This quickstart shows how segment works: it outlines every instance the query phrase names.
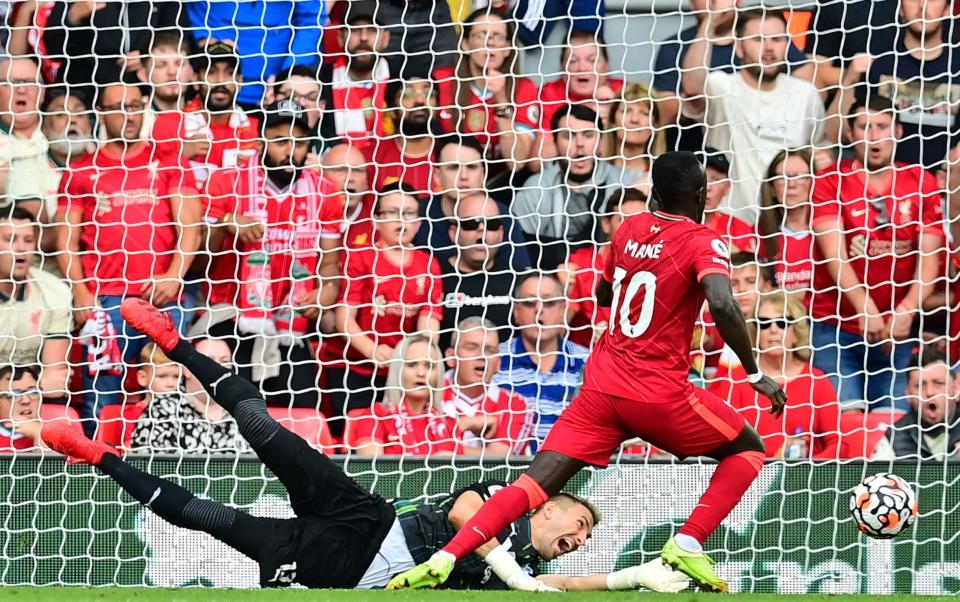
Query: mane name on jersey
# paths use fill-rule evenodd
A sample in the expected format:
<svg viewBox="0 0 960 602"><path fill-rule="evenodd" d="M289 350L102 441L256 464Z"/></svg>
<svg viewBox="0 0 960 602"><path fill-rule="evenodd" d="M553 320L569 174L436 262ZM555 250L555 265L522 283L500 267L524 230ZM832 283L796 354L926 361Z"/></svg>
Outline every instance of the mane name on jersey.
<svg viewBox="0 0 960 602"><path fill-rule="evenodd" d="M639 243L629 238L625 246L625 253L636 259L659 259L664 245L662 241L655 244L645 243Z"/></svg>

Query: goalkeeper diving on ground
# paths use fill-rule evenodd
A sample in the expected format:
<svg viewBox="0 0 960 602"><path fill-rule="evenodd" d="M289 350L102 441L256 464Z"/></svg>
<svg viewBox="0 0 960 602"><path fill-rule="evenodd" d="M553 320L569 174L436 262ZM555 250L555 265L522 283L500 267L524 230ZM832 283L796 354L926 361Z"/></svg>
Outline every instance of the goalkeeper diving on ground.
<svg viewBox="0 0 960 602"><path fill-rule="evenodd" d="M175 526L206 532L259 563L261 587L280 587L296 584L312 588L381 588L397 575L423 562L452 539L456 532L503 483L485 482L461 490L433 505L401 500L390 502L356 484L335 463L271 418L257 388L182 341L170 317L141 299L127 299L121 306L123 317L132 326L150 337L170 358L188 368L203 383L209 394L235 418L239 431L288 492L296 519L259 518L212 500L198 498L180 486L137 469L124 462L110 445L90 440L63 422L44 425L41 437L53 450L93 465L113 479L136 500ZM453 589L514 589L537 591L631 589L677 592L689 586L689 578L664 566L660 559L611 573L583 576L538 574L539 564L575 551L587 542L601 515L591 503L572 495L560 492L533 513L516 520L498 536L459 563L444 586Z"/></svg>

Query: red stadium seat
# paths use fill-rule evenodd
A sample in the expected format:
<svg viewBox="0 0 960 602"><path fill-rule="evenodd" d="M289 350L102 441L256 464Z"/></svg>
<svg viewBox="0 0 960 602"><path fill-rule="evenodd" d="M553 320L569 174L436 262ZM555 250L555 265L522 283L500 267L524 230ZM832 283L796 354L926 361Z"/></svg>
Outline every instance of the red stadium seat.
<svg viewBox="0 0 960 602"><path fill-rule="evenodd" d="M903 412L846 412L841 414L840 425L840 457L845 458L870 458L873 454L880 441L885 435L888 426L894 423L902 416Z"/></svg>
<svg viewBox="0 0 960 602"><path fill-rule="evenodd" d="M337 453L339 446L330 431L323 414L315 410L304 408L282 408L270 407L267 412L282 425L305 440L314 447L319 447L326 453Z"/></svg>
<svg viewBox="0 0 960 602"><path fill-rule="evenodd" d="M348 450L356 448L356 433L361 430L372 433L373 429L369 426L363 429L359 428L364 422L377 420L370 408L361 408L352 410L347 412L343 444Z"/></svg>
<svg viewBox="0 0 960 602"><path fill-rule="evenodd" d="M141 402L112 405L103 407L100 412L99 423L95 438L98 441L102 441L119 448L130 446L137 421L146 409L147 403Z"/></svg>

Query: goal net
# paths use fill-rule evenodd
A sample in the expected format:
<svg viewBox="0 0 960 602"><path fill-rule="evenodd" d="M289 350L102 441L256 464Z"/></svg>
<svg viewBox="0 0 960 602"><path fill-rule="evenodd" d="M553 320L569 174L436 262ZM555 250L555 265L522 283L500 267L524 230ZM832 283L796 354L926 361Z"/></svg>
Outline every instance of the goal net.
<svg viewBox="0 0 960 602"><path fill-rule="evenodd" d="M209 536L169 526L94 468L71 465L40 444L40 427L59 420L119 448L136 467L258 516L292 517L286 493L196 377L173 363L124 322L118 307L125 297L145 297L168 313L195 347L256 384L275 419L336 460L356 481L388 498L435 500L480 480L510 480L518 476L577 393L590 349L604 332L620 328L636 337L672 318L649 281L616 282L624 310L612 313L595 300L613 235L629 214L658 209L651 168L657 156L676 149L698 153L707 175L704 224L714 231L762 371L782 383L790 400L783 419L774 419L704 306L690 340L655 341L666 350L689 349L690 381L725 398L761 435L769 458L758 479L706 546L735 592L956 594L960 589L957 390L953 239L960 76L951 9L946 2L753 3L728 0L297 1L293 2L5 3L0 96L0 585L257 586L257 564ZM604 572L653 559L698 503L716 465L707 458L678 459L644 440L626 441L607 469L583 471L567 488L595 502L605 515L588 546L546 565L554 573ZM893 540L868 540L849 515L849 494L865 475L894 472L913 486L921 505L917 525Z"/></svg>

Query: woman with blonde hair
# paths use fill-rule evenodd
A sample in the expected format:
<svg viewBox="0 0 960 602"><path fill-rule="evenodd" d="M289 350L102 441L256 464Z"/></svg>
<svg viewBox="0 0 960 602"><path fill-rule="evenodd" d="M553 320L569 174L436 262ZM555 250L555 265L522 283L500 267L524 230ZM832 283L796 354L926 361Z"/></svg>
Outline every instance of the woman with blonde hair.
<svg viewBox="0 0 960 602"><path fill-rule="evenodd" d="M427 335L415 334L405 338L396 347L389 365L383 400L369 411L353 412L349 418L345 443L359 455L367 456L390 455L423 455L450 454L457 450L454 420L444 415L442 408L444 380L443 357L436 343Z"/></svg>
<svg viewBox="0 0 960 602"><path fill-rule="evenodd" d="M631 83L624 86L617 97L610 105L611 122L604 135L603 146L603 157L611 160L619 167L636 170L648 175L654 158L667 151L666 131L659 129L660 121L659 111L654 91L644 83Z"/></svg>
<svg viewBox="0 0 960 602"><path fill-rule="evenodd" d="M808 302L812 292L813 270L813 260L815 241L811 225L811 197L814 169L814 157L809 149L794 149L780 151L770 163L761 189L760 212L757 227L760 238L760 255L774 267L777 286Z"/></svg>
<svg viewBox="0 0 960 602"><path fill-rule="evenodd" d="M782 416L778 418L770 413L770 401L753 391L743 367L735 368L728 378L715 381L710 390L728 401L754 427L764 440L768 457L811 457L817 459L836 459L839 455L839 420L840 408L836 392L828 377L810 364L810 325L805 307L785 291L776 291L759 296L754 319L750 326L758 354L757 364L763 374L778 382L784 388L788 400Z"/></svg>

